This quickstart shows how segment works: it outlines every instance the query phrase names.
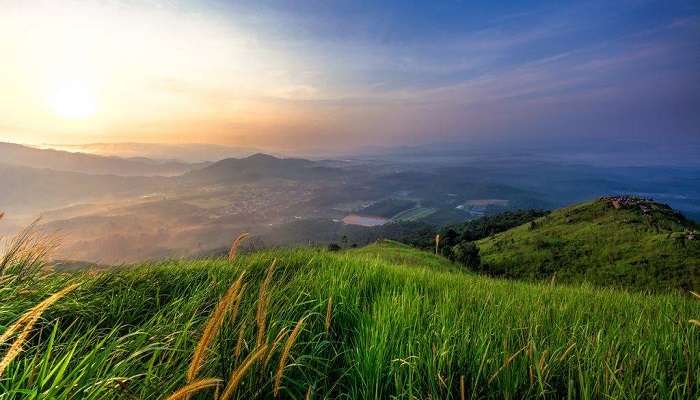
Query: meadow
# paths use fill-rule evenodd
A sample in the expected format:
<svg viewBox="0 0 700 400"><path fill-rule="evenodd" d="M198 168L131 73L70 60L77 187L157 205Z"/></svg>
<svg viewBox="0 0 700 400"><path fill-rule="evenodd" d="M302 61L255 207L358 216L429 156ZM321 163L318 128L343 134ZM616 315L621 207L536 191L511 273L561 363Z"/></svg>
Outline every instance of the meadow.
<svg viewBox="0 0 700 400"><path fill-rule="evenodd" d="M385 398L410 399L516 399L520 398L633 399L645 398L688 399L700 396L700 327L689 321L700 319L700 299L674 294L653 294L552 283L527 283L496 279L465 273L445 259L393 242L383 242L360 249L334 253L312 248L270 250L225 259L163 262L124 267L106 272L60 273L46 274L38 271L39 259L15 256L0 267L0 358L15 350L15 359L0 365L0 399L144 399L207 398L362 399ZM17 339L24 339L17 353Z"/></svg>

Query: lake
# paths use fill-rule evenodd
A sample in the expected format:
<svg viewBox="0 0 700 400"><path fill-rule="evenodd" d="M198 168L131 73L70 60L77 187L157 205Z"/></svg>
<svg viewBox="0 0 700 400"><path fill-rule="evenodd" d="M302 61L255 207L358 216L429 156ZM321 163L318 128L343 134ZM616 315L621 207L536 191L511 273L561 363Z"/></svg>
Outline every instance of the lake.
<svg viewBox="0 0 700 400"><path fill-rule="evenodd" d="M379 226L383 225L389 221L388 219L380 217L372 216L363 216L355 214L351 214L342 219L343 223L350 225L357 225L369 227L375 226Z"/></svg>

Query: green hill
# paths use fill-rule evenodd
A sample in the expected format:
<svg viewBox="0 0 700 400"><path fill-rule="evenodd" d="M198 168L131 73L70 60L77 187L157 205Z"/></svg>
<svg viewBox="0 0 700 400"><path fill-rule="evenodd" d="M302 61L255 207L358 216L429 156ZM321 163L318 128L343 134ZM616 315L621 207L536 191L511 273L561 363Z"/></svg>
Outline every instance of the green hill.
<svg viewBox="0 0 700 400"><path fill-rule="evenodd" d="M281 398L411 399L584 398L697 398L700 393L700 328L687 321L700 318L700 300L673 294L648 295L586 286L565 286L500 280L462 272L444 259L392 242L382 242L366 248L336 253L307 248L260 252L229 260L175 261L129 267L102 273L37 275L33 258L10 256L0 267L0 358L14 351L16 338L26 339L14 360L4 365L0 359L0 395L4 399L163 399L188 383L188 370L192 381L212 378L201 383L220 386L199 391L192 399L227 398L256 399ZM59 299L49 297L76 282L79 286ZM56 301L43 311L32 308L45 300ZM207 346L198 346L203 335L211 339ZM202 356L192 369L195 351ZM243 272L242 289L235 284Z"/></svg>
<svg viewBox="0 0 700 400"><path fill-rule="evenodd" d="M479 241L484 270L491 274L513 278L542 279L551 277L556 274L556 280L567 282L586 281L597 284L660 290L672 288L700 290L700 243L696 225L665 205L642 199L630 197L606 197L595 201L557 210L532 222Z"/></svg>

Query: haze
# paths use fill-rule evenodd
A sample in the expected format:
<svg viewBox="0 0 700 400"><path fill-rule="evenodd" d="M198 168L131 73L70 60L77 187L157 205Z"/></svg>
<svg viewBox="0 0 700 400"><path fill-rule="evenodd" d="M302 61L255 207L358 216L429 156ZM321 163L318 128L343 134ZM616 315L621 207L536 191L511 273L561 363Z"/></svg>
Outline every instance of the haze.
<svg viewBox="0 0 700 400"><path fill-rule="evenodd" d="M139 1L3 1L0 17L0 140L32 144L71 144L109 142L211 143L289 151L348 151L366 146L497 140L507 142L602 140L639 140L655 143L684 143L699 137L700 113L700 7L696 1L547 2L482 4L451 2L404 3L400 2L297 2Z"/></svg>

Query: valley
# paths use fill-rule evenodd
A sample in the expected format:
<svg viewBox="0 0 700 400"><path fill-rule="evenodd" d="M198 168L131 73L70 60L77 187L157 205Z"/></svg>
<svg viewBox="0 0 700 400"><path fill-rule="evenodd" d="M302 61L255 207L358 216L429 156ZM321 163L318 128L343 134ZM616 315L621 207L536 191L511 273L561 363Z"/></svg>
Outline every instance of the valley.
<svg viewBox="0 0 700 400"><path fill-rule="evenodd" d="M8 189L0 193L0 205L6 214L3 232L10 235L40 216L39 226L44 232L61 236L62 244L56 255L57 259L95 262L102 264L119 264L170 257L193 257L219 251L241 232L251 233L256 239L257 247L337 242L350 231L357 245L390 231L401 231L412 225L440 227L517 209L552 209L605 194L660 185L655 175L647 182L651 169L643 169L638 176L627 170L619 178L592 167L559 165L533 159L517 159L510 164L466 157L433 164L372 159L322 160L288 159L256 154L245 158L189 165L190 171L176 176L132 176L102 175L100 169L77 172L29 167L30 158L16 165L0 165L0 185ZM669 192L655 194L688 210L690 217L700 204L698 187L688 186L689 172L678 172L679 185L663 185ZM49 150L32 150L18 153L35 156L42 151L68 165L78 165L85 160L85 155ZM91 164L120 163L120 159L90 156ZM542 180L557 180L556 186L540 186ZM336 232L325 237L313 232L320 229L323 233ZM674 190L683 190L684 196L674 196ZM154 246L144 246L140 243L158 243Z"/></svg>

